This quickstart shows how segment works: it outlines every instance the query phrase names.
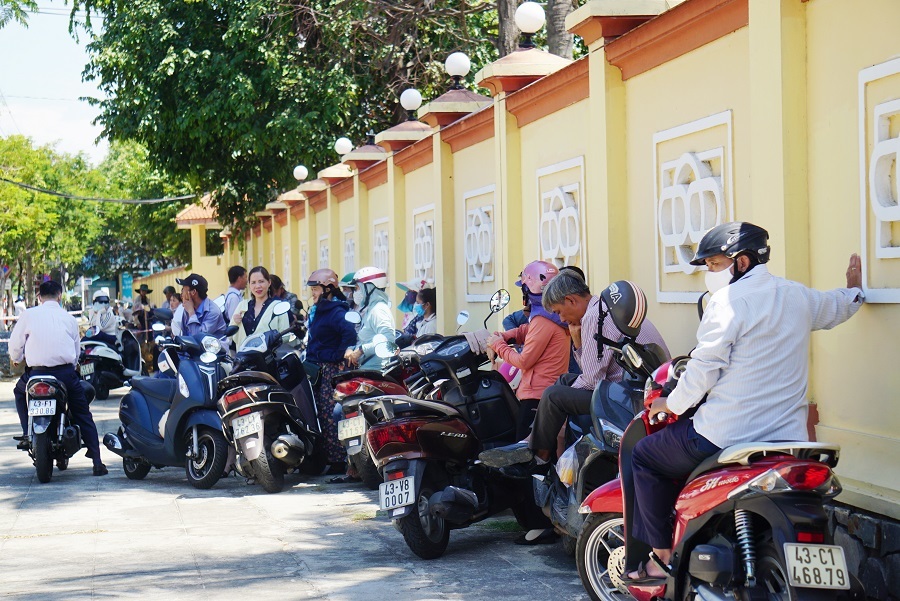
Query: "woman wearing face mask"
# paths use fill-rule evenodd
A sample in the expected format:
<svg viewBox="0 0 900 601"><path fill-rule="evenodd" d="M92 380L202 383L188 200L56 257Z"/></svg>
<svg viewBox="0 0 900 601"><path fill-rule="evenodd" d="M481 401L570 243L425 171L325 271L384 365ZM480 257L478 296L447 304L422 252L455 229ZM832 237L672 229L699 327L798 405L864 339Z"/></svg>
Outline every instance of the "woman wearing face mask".
<svg viewBox="0 0 900 601"><path fill-rule="evenodd" d="M85 337L100 341L114 348L117 346L118 321L110 306L109 290L104 288L95 292L92 299L93 301L90 320L90 324L93 334Z"/></svg>
<svg viewBox="0 0 900 601"><path fill-rule="evenodd" d="M532 308L528 324L502 333L496 332L488 338L488 344L505 362L522 370L522 379L516 392L520 402L517 435L520 441L528 436L543 391L557 381L559 377L567 371L570 352L570 336L566 326L557 315L546 310L542 304L543 289L559 272L555 265L542 261L533 261L523 269L521 279L518 283L527 294ZM521 352L516 351L508 342L523 345Z"/></svg>
<svg viewBox="0 0 900 601"><path fill-rule="evenodd" d="M233 338L235 348L239 348L242 342L249 336L259 331L275 330L282 331L291 326L287 314L274 316L274 305L279 301L271 296L270 290L271 284L269 272L263 266L257 266L249 271L249 287L252 294L250 299L244 300L238 305L232 317L231 323L240 327L238 331Z"/></svg>
<svg viewBox="0 0 900 601"><path fill-rule="evenodd" d="M354 280L358 286L354 293L354 299L362 316L362 322L358 334L358 339L356 347L347 351L345 357L351 365L366 369L381 369L384 360L376 356L374 338L379 333L389 340L395 338L394 321L385 289L387 285L387 277L385 271L376 267L365 267L356 272Z"/></svg>
<svg viewBox="0 0 900 601"><path fill-rule="evenodd" d="M418 338L425 335L437 333L436 294L436 288L424 288L415 295L415 302L412 308L413 318L404 329L402 335L397 338L397 344L402 348L410 345Z"/></svg>
<svg viewBox="0 0 900 601"><path fill-rule="evenodd" d="M311 274L307 282L312 298L310 313L315 309L315 318L309 321L309 342L307 348L306 360L316 374L312 380L318 411L318 417L324 437L328 461L331 465L328 473L337 474L345 473L345 452L337 436L337 423L334 416L335 401L332 378L342 370L345 352L356 345L357 337L354 325L345 319L349 307L344 296L338 287L339 281L336 273L329 269L319 269Z"/></svg>

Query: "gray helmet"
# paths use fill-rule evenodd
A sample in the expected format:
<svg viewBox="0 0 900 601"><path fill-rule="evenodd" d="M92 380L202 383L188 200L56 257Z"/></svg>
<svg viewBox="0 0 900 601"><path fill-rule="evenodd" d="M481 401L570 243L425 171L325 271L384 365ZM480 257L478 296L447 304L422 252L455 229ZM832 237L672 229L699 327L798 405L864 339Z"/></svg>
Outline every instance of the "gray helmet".
<svg viewBox="0 0 900 601"><path fill-rule="evenodd" d="M703 266L707 258L721 254L731 259L741 254L747 254L763 265L770 259L770 248L767 243L768 234L765 229L747 222L732 222L715 226L704 235L699 244L694 258L689 262L693 265Z"/></svg>
<svg viewBox="0 0 900 601"><path fill-rule="evenodd" d="M601 294L602 301L606 306L607 313L611 316L615 325L625 336L633 339L637 337L640 331L642 323L646 317L647 301L645 294L636 284L626 280L620 280L609 285Z"/></svg>

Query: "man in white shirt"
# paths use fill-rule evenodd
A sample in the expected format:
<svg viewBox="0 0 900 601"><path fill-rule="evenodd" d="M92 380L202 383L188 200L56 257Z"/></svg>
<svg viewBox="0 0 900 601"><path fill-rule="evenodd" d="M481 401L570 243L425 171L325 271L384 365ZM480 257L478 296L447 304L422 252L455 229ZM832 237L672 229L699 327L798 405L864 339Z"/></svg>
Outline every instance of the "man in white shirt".
<svg viewBox="0 0 900 601"><path fill-rule="evenodd" d="M247 271L243 266L232 266L228 271L230 285L225 294L225 307L223 311L223 316L226 323L229 323L237 307L243 299L243 295L247 285L248 280Z"/></svg>
<svg viewBox="0 0 900 601"><path fill-rule="evenodd" d="M846 276L847 287L823 292L771 275L765 265L769 258L768 234L763 228L739 221L714 227L702 238L692 264L707 266L706 281L711 297L698 330L698 344L691 353L691 360L671 395L658 399L650 409L651 416L662 412L683 415L707 398L690 420L687 415L675 423L639 441L635 447L632 460L635 489L634 536L650 545L661 564L670 564L672 537L671 511L686 477L706 458L731 445L748 442L807 441L807 400L809 340L811 331L832 328L853 316L863 302L859 256L852 254ZM628 578L646 583L664 576L662 567L651 561L642 572L632 572Z"/></svg>
<svg viewBox="0 0 900 601"><path fill-rule="evenodd" d="M19 445L20 449L28 449L27 430L26 386L29 377L39 375L52 375L65 386L68 394L68 404L74 421L80 428L82 438L88 450L86 455L93 460L93 475L98 476L106 475L109 471L101 461L98 435L80 379L75 370L76 363L80 353L80 339L77 321L60 306L59 302L62 292L60 284L51 280L41 284L39 291L41 305L28 309L21 315L9 341L9 356L17 364L25 358L28 368L15 387L16 406L23 432Z"/></svg>

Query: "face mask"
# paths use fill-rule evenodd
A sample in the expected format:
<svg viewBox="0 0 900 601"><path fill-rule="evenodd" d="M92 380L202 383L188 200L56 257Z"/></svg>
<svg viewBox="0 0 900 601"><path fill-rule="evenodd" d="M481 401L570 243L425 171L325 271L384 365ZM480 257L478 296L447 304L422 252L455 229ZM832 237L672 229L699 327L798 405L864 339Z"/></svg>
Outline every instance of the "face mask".
<svg viewBox="0 0 900 601"><path fill-rule="evenodd" d="M730 267L717 272L707 271L705 275L705 284L711 295L724 288L730 284L733 276Z"/></svg>
<svg viewBox="0 0 900 601"><path fill-rule="evenodd" d="M353 299L354 303L357 307L361 307L365 299L365 294L362 290L358 289L353 292Z"/></svg>
<svg viewBox="0 0 900 601"><path fill-rule="evenodd" d="M104 305L100 303L94 303L92 307L93 312L99 312L103 310L107 305Z"/></svg>
<svg viewBox="0 0 900 601"><path fill-rule="evenodd" d="M421 303L416 303L413 307L413 311L416 315L420 317L424 317L425 313L424 307Z"/></svg>

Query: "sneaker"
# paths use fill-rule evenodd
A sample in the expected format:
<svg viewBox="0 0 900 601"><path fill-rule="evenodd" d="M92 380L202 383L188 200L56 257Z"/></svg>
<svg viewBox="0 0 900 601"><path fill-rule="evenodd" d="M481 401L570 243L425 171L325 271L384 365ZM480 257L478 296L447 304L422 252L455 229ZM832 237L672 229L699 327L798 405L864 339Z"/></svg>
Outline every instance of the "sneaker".
<svg viewBox="0 0 900 601"><path fill-rule="evenodd" d="M479 460L483 462L486 466L494 468L501 468L517 464L530 462L534 457L534 453L525 442L521 442L484 451L479 454Z"/></svg>
<svg viewBox="0 0 900 601"><path fill-rule="evenodd" d="M108 469L104 464L100 463L93 466L93 476L103 476L108 474Z"/></svg>

